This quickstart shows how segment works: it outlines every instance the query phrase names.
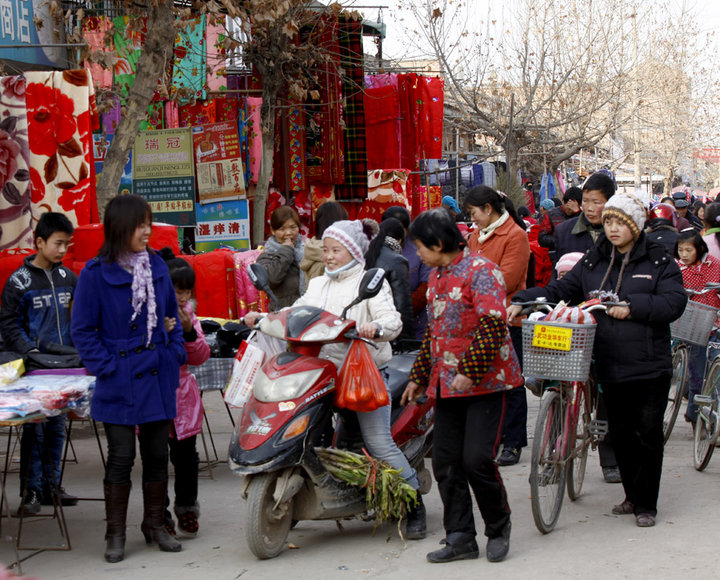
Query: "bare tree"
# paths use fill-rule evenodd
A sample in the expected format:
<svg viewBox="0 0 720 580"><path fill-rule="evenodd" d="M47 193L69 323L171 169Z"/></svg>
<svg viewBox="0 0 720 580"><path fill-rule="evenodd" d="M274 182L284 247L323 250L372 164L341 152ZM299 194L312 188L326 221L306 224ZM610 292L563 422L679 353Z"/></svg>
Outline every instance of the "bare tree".
<svg viewBox="0 0 720 580"><path fill-rule="evenodd" d="M102 176L97 185L97 201L101 213L109 200L117 194L122 174L142 121L146 119L148 107L168 64L172 57L176 33L176 18L173 0L153 0L143 3L126 0L122 3L129 14L137 14L138 10L147 15L147 33L142 51L137 64L136 76L124 107L124 111L105 159Z"/></svg>
<svg viewBox="0 0 720 580"><path fill-rule="evenodd" d="M629 42L634 6L627 1L570 0L562 3L551 0L510 0L481 14L476 3L451 0L425 0L413 10L422 27L418 28L419 41L428 45L440 64L446 79L446 101L457 113L450 121L466 131L476 131L491 138L502 149L512 170L523 168L539 173L546 169L554 169L582 149L598 143L627 122L634 113L632 95L646 92L653 79L645 79L645 85L638 86L631 74L635 64ZM640 49L642 54L651 48L643 40Z"/></svg>
<svg viewBox="0 0 720 580"><path fill-rule="evenodd" d="M702 35L698 16L683 4L678 14L667 14L664 25L659 27L654 39L655 52L646 56L638 66L636 73L639 77L656 79L636 113L640 129L640 162L645 170L664 175L664 194L669 195L672 188L681 177L693 173L695 162L694 153L696 149L713 144L718 134L717 101L716 96L720 91L720 86L714 66L715 51L708 35Z"/></svg>

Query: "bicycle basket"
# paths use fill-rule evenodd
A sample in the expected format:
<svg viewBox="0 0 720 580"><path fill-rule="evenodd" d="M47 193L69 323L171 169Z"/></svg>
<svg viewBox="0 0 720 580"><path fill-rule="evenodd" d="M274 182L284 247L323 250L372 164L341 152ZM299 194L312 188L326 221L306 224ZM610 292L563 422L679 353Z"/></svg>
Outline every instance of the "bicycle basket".
<svg viewBox="0 0 720 580"><path fill-rule="evenodd" d="M693 301L688 301L685 309L680 318L670 324L671 333L673 338L690 343L694 345L705 346L708 341L716 320L718 312L716 308L708 305Z"/></svg>
<svg viewBox="0 0 720 580"><path fill-rule="evenodd" d="M523 355L523 374L537 378L570 381L584 381L588 379L591 365L596 328L596 324L582 324L551 322L540 320L522 320Z"/></svg>

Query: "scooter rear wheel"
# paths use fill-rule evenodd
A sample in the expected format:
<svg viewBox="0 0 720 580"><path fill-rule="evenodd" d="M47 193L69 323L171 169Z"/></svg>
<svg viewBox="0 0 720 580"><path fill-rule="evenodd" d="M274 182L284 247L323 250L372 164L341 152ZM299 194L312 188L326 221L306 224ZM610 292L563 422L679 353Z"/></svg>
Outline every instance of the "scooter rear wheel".
<svg viewBox="0 0 720 580"><path fill-rule="evenodd" d="M253 477L248 488L248 494L246 518L246 538L248 546L254 555L260 559L269 559L278 556L284 548L287 537L293 521L293 498L277 506L273 496L279 473L264 473Z"/></svg>

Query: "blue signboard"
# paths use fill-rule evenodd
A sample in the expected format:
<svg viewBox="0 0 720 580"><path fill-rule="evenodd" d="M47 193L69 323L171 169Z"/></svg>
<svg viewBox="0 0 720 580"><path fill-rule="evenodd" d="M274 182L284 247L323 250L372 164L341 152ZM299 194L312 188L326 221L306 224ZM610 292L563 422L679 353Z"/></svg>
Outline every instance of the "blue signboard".
<svg viewBox="0 0 720 580"><path fill-rule="evenodd" d="M65 43L64 37L58 37L54 31L56 27L49 13L49 2L45 0L0 0L0 60L12 60L30 64L57 67L67 67L66 51L65 47L49 46ZM38 29L34 23L35 16L45 25ZM27 48L17 48L17 45L27 45Z"/></svg>

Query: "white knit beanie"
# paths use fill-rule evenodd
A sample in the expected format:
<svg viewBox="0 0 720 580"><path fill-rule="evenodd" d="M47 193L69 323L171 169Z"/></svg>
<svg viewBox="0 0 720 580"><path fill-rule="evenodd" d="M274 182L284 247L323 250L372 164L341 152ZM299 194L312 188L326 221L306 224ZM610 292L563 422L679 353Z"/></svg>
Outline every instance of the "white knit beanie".
<svg viewBox="0 0 720 580"><path fill-rule="evenodd" d="M343 220L334 223L325 230L322 237L323 240L329 237L341 243L348 251L355 260L364 265L365 263L365 254L368 250L370 241L365 231L363 222L359 220Z"/></svg>
<svg viewBox="0 0 720 580"><path fill-rule="evenodd" d="M603 223L608 217L616 217L628 226L632 232L634 239L637 239L644 228L647 215L645 206L641 200L634 195L627 193L619 193L612 196L605 204L602 214Z"/></svg>

